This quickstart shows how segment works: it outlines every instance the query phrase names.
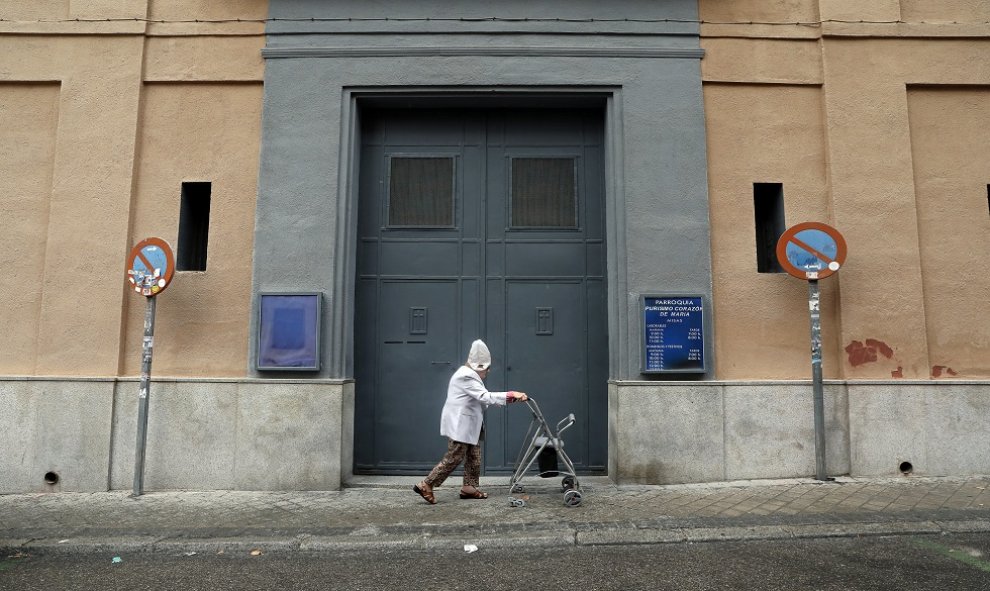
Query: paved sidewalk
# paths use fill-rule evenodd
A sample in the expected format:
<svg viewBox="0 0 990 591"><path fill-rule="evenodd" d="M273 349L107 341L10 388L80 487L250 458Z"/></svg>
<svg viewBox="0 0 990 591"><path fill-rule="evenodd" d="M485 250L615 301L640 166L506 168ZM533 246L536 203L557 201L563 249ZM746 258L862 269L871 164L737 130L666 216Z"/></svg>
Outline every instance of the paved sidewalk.
<svg viewBox="0 0 990 591"><path fill-rule="evenodd" d="M150 492L135 498L127 491L99 493L0 494L0 555L21 552L104 552L162 551L166 552L335 551L369 548L436 549L474 544L478 547L588 545L810 537L990 531L990 476L967 478L906 478L877 480L841 478L827 484L810 479L663 486L615 485L606 479L582 478L583 499L579 507L565 507L558 479L526 479L527 491L513 496L525 499L525 507L510 507L507 479L488 478L481 481L492 497L484 501L458 499L458 481L436 490L438 505L428 505L410 489L417 479L370 479L338 492Z"/></svg>

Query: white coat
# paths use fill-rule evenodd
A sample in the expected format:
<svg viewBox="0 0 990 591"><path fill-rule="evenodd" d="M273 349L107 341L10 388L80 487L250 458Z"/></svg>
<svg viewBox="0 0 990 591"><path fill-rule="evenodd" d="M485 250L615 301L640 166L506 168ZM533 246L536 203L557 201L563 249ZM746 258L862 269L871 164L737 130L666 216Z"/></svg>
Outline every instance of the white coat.
<svg viewBox="0 0 990 591"><path fill-rule="evenodd" d="M461 366L453 375L449 381L447 397L441 415L441 435L458 442L478 445L483 424L485 408L492 405L506 405L508 392L489 392L477 372L466 366Z"/></svg>

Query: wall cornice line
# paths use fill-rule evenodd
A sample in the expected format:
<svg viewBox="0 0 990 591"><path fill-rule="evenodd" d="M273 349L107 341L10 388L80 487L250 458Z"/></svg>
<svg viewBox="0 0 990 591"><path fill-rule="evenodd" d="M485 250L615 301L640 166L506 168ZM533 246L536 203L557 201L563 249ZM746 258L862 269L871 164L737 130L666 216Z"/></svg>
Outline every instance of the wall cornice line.
<svg viewBox="0 0 990 591"><path fill-rule="evenodd" d="M606 58L652 58L703 59L706 50L698 48L637 48L551 47L489 47L269 47L262 50L262 56L267 59L310 58L410 57L498 57L511 56L534 57L583 57Z"/></svg>

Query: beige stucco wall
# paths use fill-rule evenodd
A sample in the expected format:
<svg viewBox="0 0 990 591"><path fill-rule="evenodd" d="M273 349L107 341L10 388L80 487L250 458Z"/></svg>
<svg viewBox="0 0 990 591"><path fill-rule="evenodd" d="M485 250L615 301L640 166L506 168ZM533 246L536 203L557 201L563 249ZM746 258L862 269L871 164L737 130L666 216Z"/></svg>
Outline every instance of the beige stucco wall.
<svg viewBox="0 0 990 591"><path fill-rule="evenodd" d="M58 19L111 19L120 18L125 19L144 18L147 14L147 5L149 0L5 0L0 12L0 18L7 20L23 20L27 26L25 30L31 30L30 21L39 20L52 21Z"/></svg>
<svg viewBox="0 0 990 591"><path fill-rule="evenodd" d="M48 202L51 192L60 87L57 82L22 84L0 83L0 211L4 212L4 229L0 236L0 296L5 312L0 315L0 334L4 334L4 354L0 356L0 373L18 373L34 365L37 349L37 328L40 311L48 216Z"/></svg>
<svg viewBox="0 0 990 591"><path fill-rule="evenodd" d="M929 0L900 0L901 18L905 21L922 21L935 23L958 22L987 23L990 19L990 4L984 0L940 0L936 2Z"/></svg>
<svg viewBox="0 0 990 591"><path fill-rule="evenodd" d="M850 378L930 377L936 364L951 366L978 356L990 360L987 340L936 344L926 339L935 314L966 318L986 335L986 299L976 305L969 298L946 297L948 285L936 285L926 280L924 262L939 245L952 238L959 230L987 220L985 175L972 170L972 162L981 157L958 141L942 146L945 168L935 174L966 179L970 192L952 197L967 206L939 224L930 224L919 202L917 184L916 171L931 170L924 151L914 151L908 95L912 84L950 87L961 84L987 87L990 82L990 43L957 39L835 40L825 44L826 76L826 111L829 121L828 139L834 223L843 230L850 247L850 259L841 274L843 346L869 338L888 344L892 356L857 365L847 361L844 374ZM941 270L985 284L978 270L963 257L947 263ZM926 305L926 283L942 303L937 311ZM986 378L990 371L986 361L981 368L970 365L972 374L957 377ZM937 361L932 354L935 346L939 351Z"/></svg>
<svg viewBox="0 0 990 591"><path fill-rule="evenodd" d="M931 373L947 377L990 374L990 274L983 271L990 248L990 213L988 205L990 145L990 87L920 87L908 88L908 105L921 255L923 294Z"/></svg>
<svg viewBox="0 0 990 591"><path fill-rule="evenodd" d="M153 234L176 244L181 181L206 180L214 183L208 272L180 275L160 303L155 368L161 375L245 375L254 205L262 94L265 1L251 0L226 2L145 0L15 1L0 6L0 142L0 207L13 221L1 238L4 274L0 281L0 327L11 345L0 356L0 372L9 375L106 376L135 375L139 370L144 300L124 289L125 258L132 244ZM245 22L187 22L238 18Z"/></svg>
<svg viewBox="0 0 990 591"><path fill-rule="evenodd" d="M0 13L5 20L24 20L47 19L65 18L69 16L69 0L8 0Z"/></svg>
<svg viewBox="0 0 990 591"><path fill-rule="evenodd" d="M744 379L759 375L769 379L789 379L809 372L808 290L806 284L785 274L757 273L753 183L783 183L787 222L824 219L828 216L822 95L819 86L727 84L709 84L704 87L706 100L712 235L714 322L718 336L716 343L716 372L720 379ZM831 377L838 367L837 282L822 281L824 366Z"/></svg>
<svg viewBox="0 0 990 591"><path fill-rule="evenodd" d="M168 375L237 376L246 372L254 212L262 88L260 84L148 83L143 90L143 114L140 129L140 149L133 209L132 243L146 236L161 236L177 247L180 194L183 181L207 181L212 183L207 267L205 272L178 272L157 303L154 370ZM139 375L145 307L144 297L127 297L122 375Z"/></svg>
<svg viewBox="0 0 990 591"><path fill-rule="evenodd" d="M990 26L986 26L986 3L948 2L943 12L917 1L865 3L840 1L701 1L704 58L703 63L709 152L717 371L719 379L802 378L809 374L807 292L801 280L756 273L752 183L783 182L787 226L803 221L824 221L842 231L850 254L841 273L823 281L824 375L841 379L990 378L990 323L986 323L990 287L977 262L988 252L987 205L987 93L990 88ZM728 24L740 21L792 23L818 20L904 21L895 24L826 22L815 26Z"/></svg>
<svg viewBox="0 0 990 591"><path fill-rule="evenodd" d="M190 0L181 2L154 2L150 7L150 18L170 22L150 24L154 35L146 39L142 115L138 131L139 157L135 167L134 209L130 243L151 235L163 237L177 250L181 187L184 181L212 182L207 271L177 273L166 293L158 299L153 374L175 376L237 377L246 375L254 214L260 140L263 65L260 55L264 42L261 23L215 23L212 30L230 34L218 37L206 35L202 24L182 22L194 15L200 19L264 19L268 6L263 2L216 3ZM140 368L145 302L141 297L127 297L126 301L120 376L138 376Z"/></svg>
<svg viewBox="0 0 990 591"><path fill-rule="evenodd" d="M781 23L810 22L818 20L818 0L741 0L730 2L719 0L699 0L699 11L700 19L705 22L722 24L733 23ZM740 33L752 27L748 26L736 29Z"/></svg>
<svg viewBox="0 0 990 591"><path fill-rule="evenodd" d="M752 205L753 182L783 182L788 224L813 218L831 223L844 232L851 251L845 269L824 283L825 375L840 379L988 377L986 323L969 321L984 308L985 280L974 271L984 232L986 181L974 167L986 151L977 133L987 116L976 105L990 79L986 2L972 0L853 2L845 0L701 0L705 91L709 147L717 377L724 379L801 378L807 374L804 284L791 278L756 273ZM0 9L0 51L6 60L0 78L5 211L18 212L4 240L1 327L15 344L0 360L0 372L27 375L135 375L138 371L143 302L122 289L122 262L130 245L147 235L159 235L175 243L181 181L208 180L215 183L208 272L180 274L159 303L155 371L163 375L241 376L246 373L252 219L260 128L263 31L267 2L15 0ZM947 181L962 196L948 213L938 197ZM150 21L74 22L99 17ZM956 242L971 234L968 250Z"/></svg>
<svg viewBox="0 0 990 591"><path fill-rule="evenodd" d="M37 217L36 240L45 244L43 260L35 260L35 277L22 288L35 291L37 311L35 322L22 326L36 344L33 354L19 354L16 363L5 363L7 371L28 374L106 375L116 373L122 292L120 284L107 279L121 272L121 253L126 247L135 129L139 99L142 40L132 36L111 37L13 36L0 36L0 55L4 56L0 84L51 83L58 89L57 103L51 107L57 114L57 125L42 123L44 135L54 139L54 150L49 161L40 164L51 188L37 187L31 192L35 211L47 210L45 218ZM1 323L23 322L18 311L3 306Z"/></svg>
<svg viewBox="0 0 990 591"><path fill-rule="evenodd" d="M228 19L253 20L262 20L267 17L268 9L268 0L262 0L150 0L149 5L149 18L155 20L221 20Z"/></svg>

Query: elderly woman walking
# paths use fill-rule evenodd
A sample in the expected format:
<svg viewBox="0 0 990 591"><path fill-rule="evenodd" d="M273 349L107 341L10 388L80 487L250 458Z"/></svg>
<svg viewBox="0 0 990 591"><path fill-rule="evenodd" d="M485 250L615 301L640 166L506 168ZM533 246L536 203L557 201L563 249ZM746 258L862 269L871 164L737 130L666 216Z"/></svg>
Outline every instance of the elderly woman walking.
<svg viewBox="0 0 990 591"><path fill-rule="evenodd" d="M503 405L519 400L528 400L526 393L513 391L505 392L488 392L483 382L491 368L491 356L488 348L482 340L475 340L471 346L467 362L456 370L449 382L446 401L441 414L441 435L449 439L447 452L424 480L413 487L414 491L423 497L429 504L437 504L432 489L441 485L460 463L464 461L464 475L460 495L461 499L488 499L488 494L478 489L481 463L481 443L483 436L484 408L493 405Z"/></svg>

